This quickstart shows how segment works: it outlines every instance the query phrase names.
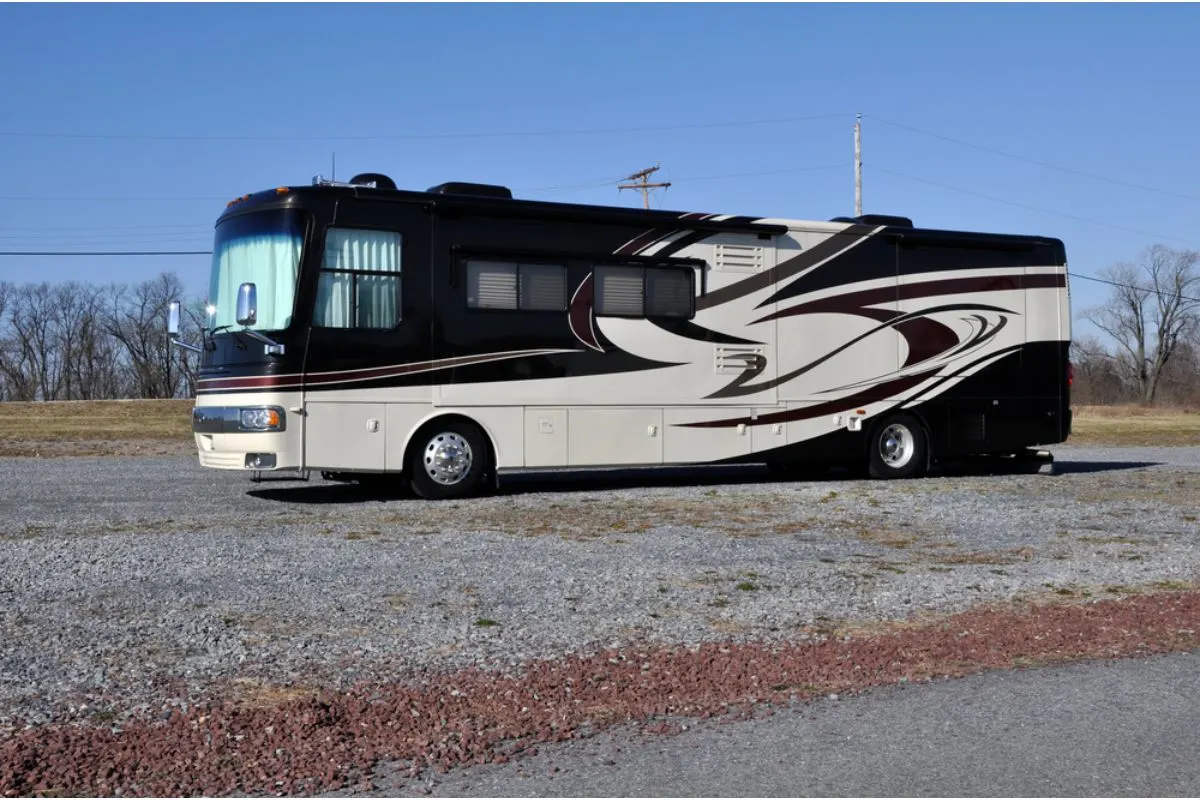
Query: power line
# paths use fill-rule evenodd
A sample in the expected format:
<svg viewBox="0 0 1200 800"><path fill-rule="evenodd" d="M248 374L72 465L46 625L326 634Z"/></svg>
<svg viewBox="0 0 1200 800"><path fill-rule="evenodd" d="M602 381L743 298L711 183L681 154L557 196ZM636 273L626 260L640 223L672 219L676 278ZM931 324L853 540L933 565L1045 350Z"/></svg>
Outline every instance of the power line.
<svg viewBox="0 0 1200 800"><path fill-rule="evenodd" d="M1098 277L1081 274L1071 273L1071 277L1075 277L1087 280L1110 285L1115 287L1131 289L1161 296L1167 295L1176 296L1185 301L1200 303L1200 298L1195 298L1184 295L1179 295L1144 286L1139 286L1120 282Z"/></svg>
<svg viewBox="0 0 1200 800"><path fill-rule="evenodd" d="M62 257L83 256L91 257L102 256L182 256L211 255L212 250L207 251L47 251L0 251L0 256L31 256L35 257L50 256ZM1133 289L1159 295L1164 295L1168 293L1151 288L1123 283L1080 273L1070 273L1071 277L1107 284L1116 287ZM1200 298L1180 295L1181 299L1191 302L1200 302Z"/></svg>
<svg viewBox="0 0 1200 800"><path fill-rule="evenodd" d="M20 243L34 243L34 246L47 240L69 240L75 244L92 241L96 242L119 243L123 241L134 242L192 241L203 238L211 238L213 234L212 230L187 232L152 231L148 230L144 232L115 232L111 234L63 231L59 233L41 232L26 234L0 233L0 245L16 246Z"/></svg>
<svg viewBox="0 0 1200 800"><path fill-rule="evenodd" d="M753 126L823 120L845 117L845 113L812 115L736 121L654 126L644 126L617 128L569 129L530 131L437 133L427 134L387 134L308 136L218 135L100 134L92 133L0 131L0 137L159 141L318 141L419 140L501 138L541 137L687 130Z"/></svg>
<svg viewBox="0 0 1200 800"><path fill-rule="evenodd" d="M1194 242L1183 238L1150 232L1143 230L1122 226L1028 205L921 178L885 168L870 163L869 168L888 174L948 190L1041 213L1062 217L1073 220L1159 239L1171 240L1195 246Z"/></svg>
<svg viewBox="0 0 1200 800"><path fill-rule="evenodd" d="M900 123L869 114L863 115L883 124L903 129L948 142L1011 159L1075 175L1150 192L1200 202L1199 196L1158 188L1071 168L1015 154Z"/></svg>
<svg viewBox="0 0 1200 800"><path fill-rule="evenodd" d="M226 201L228 197L111 197L89 196L11 196L0 196L0 201L52 201L57 202L70 201L107 202L154 202L170 200L179 201ZM674 180L694 181L702 181L764 176L802 172L841 169L848 165L844 164L820 165L683 178ZM584 183L521 189L515 191L527 193L556 193L578 189L603 187L617 184L622 178L615 179L601 179ZM130 229L137 229L156 226L130 226ZM47 230L60 230L57 228L43 228ZM181 225L164 227L189 227ZM99 230L108 230L108 228L95 228ZM21 230L19 229L0 229L1 230Z"/></svg>
<svg viewBox="0 0 1200 800"><path fill-rule="evenodd" d="M64 202L78 201L123 203L128 202L200 201L211 202L227 201L230 196L218 197L213 196L205 197L155 196L125 197L83 196L65 194L60 194L51 196L25 195L8 195L0 196L0 201L41 201Z"/></svg>
<svg viewBox="0 0 1200 800"><path fill-rule="evenodd" d="M129 230L158 229L168 228L173 229L196 229L203 228L211 232L212 226L199 225L195 223L179 223L175 224L165 224L118 226L34 226L0 227L0 235L4 235L4 232L17 231L106 231Z"/></svg>
<svg viewBox="0 0 1200 800"><path fill-rule="evenodd" d="M729 179L748 177L758 177L838 169L845 169L849 164L835 164L793 167L776 169L702 176L676 178L672 175L671 180L676 183L685 182L694 182ZM530 193L539 192L546 194L559 193L578 189L597 188L618 184L622 179L607 180L556 187L546 187L539 189L522 189L518 191Z"/></svg>
<svg viewBox="0 0 1200 800"><path fill-rule="evenodd" d="M0 251L0 256L18 257L22 256L37 257L52 256L59 257L86 256L90 257L99 256L177 256L212 255L212 250L202 251Z"/></svg>
<svg viewBox="0 0 1200 800"><path fill-rule="evenodd" d="M561 193L559 192L588 188L597 188L614 185L619 182L622 178L598 178L591 181L574 184L532 188L526 188L516 189L513 191L528 194L539 193L546 194Z"/></svg>
<svg viewBox="0 0 1200 800"><path fill-rule="evenodd" d="M767 176L792 173L846 168L847 163L837 164L798 167L758 171L694 177L672 178L676 183L684 181L693 182L734 178Z"/></svg>

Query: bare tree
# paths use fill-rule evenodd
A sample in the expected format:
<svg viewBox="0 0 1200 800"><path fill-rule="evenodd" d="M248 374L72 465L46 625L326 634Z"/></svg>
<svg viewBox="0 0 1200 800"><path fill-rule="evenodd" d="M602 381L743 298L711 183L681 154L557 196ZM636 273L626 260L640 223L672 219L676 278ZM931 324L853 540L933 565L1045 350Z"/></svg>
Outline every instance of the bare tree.
<svg viewBox="0 0 1200 800"><path fill-rule="evenodd" d="M1071 394L1073 403L1081 405L1106 405L1124 402L1134 399L1129 386L1122 378L1118 361L1097 337L1084 335L1072 340L1070 358L1074 368L1074 384Z"/></svg>
<svg viewBox="0 0 1200 800"><path fill-rule="evenodd" d="M1169 364L1164 368L1160 385L1159 398L1161 403L1176 406L1194 406L1200 403L1200 346L1196 341L1199 337L1193 337L1188 341L1181 342Z"/></svg>
<svg viewBox="0 0 1200 800"><path fill-rule="evenodd" d="M180 279L174 273L164 273L155 278L138 284L128 291L114 289L106 311L105 328L124 349L128 357L135 396L145 398L170 398L179 395L184 376L178 349L171 344L166 334L165 321L169 302L184 293Z"/></svg>
<svg viewBox="0 0 1200 800"><path fill-rule="evenodd" d="M59 318L57 346L64 364L63 377L63 399L109 399L121 396L124 383L122 373L127 369L118 342L105 330L103 314L105 308L104 297L111 294L111 289L98 291L92 286L71 282L57 287Z"/></svg>
<svg viewBox="0 0 1200 800"><path fill-rule="evenodd" d="M12 291L11 284L4 282L0 282L0 401L12 399L7 376L6 364L9 359L11 346L9 325L6 314L8 306L8 299Z"/></svg>
<svg viewBox="0 0 1200 800"><path fill-rule="evenodd" d="M181 303L180 340L187 342L197 342L202 338L201 333L208 321L206 309L207 303L203 298L195 298L189 303ZM177 354L179 360L183 383L181 390L183 397L194 397L199 363L199 355L179 348Z"/></svg>
<svg viewBox="0 0 1200 800"><path fill-rule="evenodd" d="M55 343L58 321L58 311L53 290L48 283L23 285L11 291L7 300L11 307L8 317L8 331L0 369L4 372L10 396L17 400L58 400L61 384L61 361Z"/></svg>
<svg viewBox="0 0 1200 800"><path fill-rule="evenodd" d="M1154 402L1165 370L1181 346L1200 324L1200 253L1190 250L1175 250L1155 244L1142 253L1137 263L1116 263L1100 273L1114 284L1110 300L1104 306L1083 312L1083 316L1113 338L1121 351L1117 360L1123 379L1136 388L1139 401L1150 405Z"/></svg>

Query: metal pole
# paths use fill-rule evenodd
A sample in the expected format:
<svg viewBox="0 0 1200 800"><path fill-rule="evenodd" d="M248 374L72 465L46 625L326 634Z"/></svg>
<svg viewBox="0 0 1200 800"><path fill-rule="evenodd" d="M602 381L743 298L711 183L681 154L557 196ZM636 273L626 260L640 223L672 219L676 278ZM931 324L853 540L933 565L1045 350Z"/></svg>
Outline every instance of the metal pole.
<svg viewBox="0 0 1200 800"><path fill-rule="evenodd" d="M854 145L855 151L854 155L855 181L855 216L862 216L862 171L861 148L861 114L857 114L854 130L855 134Z"/></svg>

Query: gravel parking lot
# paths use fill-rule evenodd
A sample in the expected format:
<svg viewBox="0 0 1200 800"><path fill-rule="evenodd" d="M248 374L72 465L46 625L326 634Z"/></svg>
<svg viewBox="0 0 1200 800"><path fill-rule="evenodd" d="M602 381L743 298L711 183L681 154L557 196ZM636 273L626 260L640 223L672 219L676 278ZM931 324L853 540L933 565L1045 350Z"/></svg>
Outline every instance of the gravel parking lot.
<svg viewBox="0 0 1200 800"><path fill-rule="evenodd" d="M1100 597L1193 583L1200 574L1200 448L1060 448L1055 475L957 475L894 483L860 480L776 481L757 468L590 473L580 480L523 476L507 481L498 496L436 504L319 480L252 482L246 474L201 470L192 457L0 459L0 553L0 724L8 727L74 716L107 720L219 693L269 700L315 686L400 678L412 669L475 665L505 668L536 658L625 644L820 638L854 626L960 610L985 602L1048 595Z"/></svg>

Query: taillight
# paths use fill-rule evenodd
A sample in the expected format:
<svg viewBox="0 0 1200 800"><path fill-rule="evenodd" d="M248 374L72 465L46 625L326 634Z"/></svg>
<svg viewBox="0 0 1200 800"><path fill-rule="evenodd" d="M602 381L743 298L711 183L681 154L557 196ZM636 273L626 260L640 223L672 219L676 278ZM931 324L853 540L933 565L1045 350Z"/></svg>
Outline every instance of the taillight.
<svg viewBox="0 0 1200 800"><path fill-rule="evenodd" d="M1072 363L1068 361L1066 372L1066 380L1068 388L1073 387L1074 372L1074 368Z"/></svg>

